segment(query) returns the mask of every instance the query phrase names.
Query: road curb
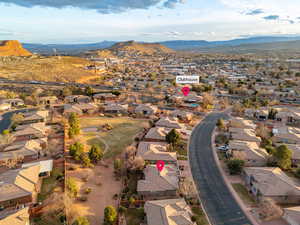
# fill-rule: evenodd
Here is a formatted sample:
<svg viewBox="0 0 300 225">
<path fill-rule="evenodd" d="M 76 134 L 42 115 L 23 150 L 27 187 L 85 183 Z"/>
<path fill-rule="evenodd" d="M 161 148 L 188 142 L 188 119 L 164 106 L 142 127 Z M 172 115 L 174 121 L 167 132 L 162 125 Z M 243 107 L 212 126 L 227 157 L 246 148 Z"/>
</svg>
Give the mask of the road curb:
<svg viewBox="0 0 300 225">
<path fill-rule="evenodd" d="M 230 191 L 232 195 L 240 207 L 244 212 L 244 213 L 249 220 L 250 220 L 253 225 L 260 225 L 253 217 L 245 208 L 245 206 L 240 198 L 236 192 L 233 188 L 231 184 L 227 178 L 225 173 L 221 167 L 220 161 L 217 155 L 215 145 L 214 147 L 215 133 L 216 127 L 215 127 L 212 134 L 211 141 L 211 145 L 213 152 L 213 156 L 216 164 L 221 174 L 226 185 Z"/>
</svg>

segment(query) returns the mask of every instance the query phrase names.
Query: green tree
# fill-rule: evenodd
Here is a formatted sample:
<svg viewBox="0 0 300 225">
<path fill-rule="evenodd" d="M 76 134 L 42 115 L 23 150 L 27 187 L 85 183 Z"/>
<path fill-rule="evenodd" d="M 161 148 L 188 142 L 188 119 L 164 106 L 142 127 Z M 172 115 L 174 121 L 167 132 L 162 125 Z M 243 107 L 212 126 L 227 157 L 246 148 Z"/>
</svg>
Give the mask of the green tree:
<svg viewBox="0 0 300 225">
<path fill-rule="evenodd" d="M 177 144 L 178 144 L 178 143 L 180 139 L 180 134 L 174 129 L 172 129 L 166 136 L 166 141 L 174 146 Z"/>
<path fill-rule="evenodd" d="M 68 87 L 64 87 L 61 92 L 61 95 L 65 97 L 68 96 L 72 95 L 72 90 Z"/>
<path fill-rule="evenodd" d="M 5 136 L 10 134 L 10 131 L 7 129 L 6 129 L 2 131 L 2 134 Z"/>
<path fill-rule="evenodd" d="M 120 159 L 115 159 L 114 162 L 114 169 L 116 170 L 120 170 L 122 165 L 122 163 Z"/>
<path fill-rule="evenodd" d="M 292 168 L 291 167 L 291 163 L 292 151 L 285 145 L 280 145 L 280 146 L 276 148 L 276 153 L 275 151 L 274 157 L 276 158 L 278 166 L 282 169 L 284 170 Z"/>
<path fill-rule="evenodd" d="M 68 190 L 71 197 L 76 197 L 78 193 L 79 189 L 74 178 L 71 177 L 67 179 L 66 184 L 67 190 Z"/>
<path fill-rule="evenodd" d="M 69 131 L 68 133 L 70 138 L 72 138 L 79 134 L 80 134 L 80 125 L 78 115 L 75 113 L 71 113 L 68 120 L 69 124 Z"/>
<path fill-rule="evenodd" d="M 81 158 L 81 156 L 84 152 L 84 145 L 78 142 L 73 143 L 75 144 L 70 145 L 69 150 L 69 154 L 76 160 L 80 160 Z"/>
<path fill-rule="evenodd" d="M 243 160 L 237 159 L 232 159 L 227 162 L 227 166 L 229 170 L 230 174 L 240 174 L 242 171 L 243 167 L 245 163 Z"/>
<path fill-rule="evenodd" d="M 80 156 L 81 161 L 83 166 L 86 167 L 91 167 L 92 165 L 91 161 L 89 157 L 86 153 L 82 153 Z"/>
<path fill-rule="evenodd" d="M 104 154 L 101 148 L 97 145 L 92 145 L 88 154 L 91 161 L 92 161 L 96 163 L 102 159 Z"/>
<path fill-rule="evenodd" d="M 116 209 L 112 206 L 107 206 L 104 210 L 104 224 L 106 225 L 110 225 L 114 224 L 117 218 L 117 214 Z"/>
<path fill-rule="evenodd" d="M 80 217 L 79 217 L 74 221 L 72 225 L 90 225 L 89 221 L 86 217 L 82 216 Z"/>
<path fill-rule="evenodd" d="M 216 124 L 219 129 L 220 130 L 224 130 L 225 128 L 225 123 L 223 119 L 218 119 L 217 123 Z"/>
<path fill-rule="evenodd" d="M 87 86 L 84 91 L 85 95 L 90 96 L 92 96 L 94 92 L 95 91 L 91 88 L 93 87 Z"/>
</svg>

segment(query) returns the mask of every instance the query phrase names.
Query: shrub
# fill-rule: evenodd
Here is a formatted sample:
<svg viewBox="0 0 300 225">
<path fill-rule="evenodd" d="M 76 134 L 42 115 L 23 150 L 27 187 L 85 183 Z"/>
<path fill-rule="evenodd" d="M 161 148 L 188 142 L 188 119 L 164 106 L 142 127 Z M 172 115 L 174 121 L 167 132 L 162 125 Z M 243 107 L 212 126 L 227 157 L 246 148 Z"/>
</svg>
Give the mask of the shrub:
<svg viewBox="0 0 300 225">
<path fill-rule="evenodd" d="M 73 223 L 72 225 L 90 225 L 90 224 L 87 218 L 85 217 L 78 217 Z"/>
<path fill-rule="evenodd" d="M 92 189 L 90 188 L 86 188 L 85 191 L 86 195 L 87 194 L 91 193 Z"/>
<path fill-rule="evenodd" d="M 229 170 L 230 174 L 240 174 L 242 171 L 243 167 L 245 163 L 243 160 L 237 159 L 232 159 L 227 162 L 227 166 Z"/>
<path fill-rule="evenodd" d="M 117 218 L 117 214 L 116 209 L 112 206 L 107 206 L 104 210 L 104 224 L 106 225 L 110 225 L 114 224 Z"/>
</svg>

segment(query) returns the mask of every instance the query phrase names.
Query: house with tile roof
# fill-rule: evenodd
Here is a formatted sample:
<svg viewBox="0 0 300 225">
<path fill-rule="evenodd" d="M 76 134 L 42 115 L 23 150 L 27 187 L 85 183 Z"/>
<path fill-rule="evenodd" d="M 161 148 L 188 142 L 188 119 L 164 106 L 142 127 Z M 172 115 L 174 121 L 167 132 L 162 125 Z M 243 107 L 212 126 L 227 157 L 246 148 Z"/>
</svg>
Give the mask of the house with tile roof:
<svg viewBox="0 0 300 225">
<path fill-rule="evenodd" d="M 23 204 L 34 202 L 36 199 L 36 195 L 40 189 L 40 181 L 39 176 L 40 166 L 36 165 L 31 167 L 13 170 L 10 170 L 1 174 L 0 175 L 0 206 L 5 207 L 3 208 L 10 207 L 14 207 Z"/>
<path fill-rule="evenodd" d="M 229 120 L 229 126 L 232 127 L 237 128 L 250 129 L 254 129 L 256 128 L 256 124 L 253 123 L 253 121 L 244 119 L 245 118 L 237 117 L 233 117 L 233 118 Z"/>
<path fill-rule="evenodd" d="M 229 130 L 230 136 L 232 140 L 246 141 L 251 142 L 255 142 L 259 143 L 261 142 L 261 138 L 256 136 L 255 132 L 256 131 L 252 129 L 248 129 L 240 128 L 230 127 Z"/>
<path fill-rule="evenodd" d="M 49 117 L 49 111 L 45 110 L 37 110 L 39 111 L 35 111 L 23 113 L 22 114 L 24 117 L 20 123 L 18 124 L 24 124 L 39 123 L 43 123 L 47 122 L 47 121 Z"/>
<path fill-rule="evenodd" d="M 183 125 L 179 123 L 178 119 L 173 117 L 161 117 L 155 124 L 156 127 L 163 127 L 177 129 L 184 129 L 184 126 Z"/>
<path fill-rule="evenodd" d="M 144 141 L 151 142 L 165 142 L 166 140 L 166 135 L 172 130 L 171 128 L 161 127 L 152 127 L 145 136 L 144 139 Z"/>
<path fill-rule="evenodd" d="M 168 197 L 173 197 L 177 195 L 177 190 L 179 187 L 178 183 L 179 181 L 179 171 L 176 165 L 166 164 L 165 165 L 162 171 L 158 171 L 158 170 L 155 165 L 148 165 L 144 170 L 144 179 L 138 181 L 137 190 L 138 194 L 143 197 L 149 199 L 149 198 Z"/>
<path fill-rule="evenodd" d="M 256 142 L 241 141 L 235 140 L 230 140 L 228 145 L 230 154 L 235 158 L 241 159 L 245 161 L 245 166 L 265 166 L 269 157 L 269 155 L 266 151 L 265 149 L 259 147 L 259 144 Z"/>
<path fill-rule="evenodd" d="M 47 137 L 48 133 L 50 129 L 49 127 L 44 124 L 46 123 L 34 123 L 32 124 L 20 125 L 16 127 L 15 132 L 13 132 L 13 135 L 16 139 L 16 141 L 21 141 L 33 139 L 38 139 Z"/>
<path fill-rule="evenodd" d="M 191 220 L 191 218 L 193 214 L 190 208 L 186 203 L 184 199 L 168 199 L 164 200 L 146 201 L 144 208 L 146 215 L 147 225 L 168 225 L 166 224 L 173 225 L 196 225 L 196 223 Z"/>
<path fill-rule="evenodd" d="M 300 206 L 295 206 L 297 207 L 291 207 L 282 209 L 284 210 L 284 212 L 283 219 L 290 225 L 300 225 Z"/>
<path fill-rule="evenodd" d="M 294 203 L 300 203 L 300 185 L 299 181 L 295 180 L 284 173 L 280 168 L 276 167 L 244 167 L 244 173 L 246 184 L 250 192 L 259 200 L 263 197 L 272 198 L 275 202 L 284 204 L 285 203 L 293 204 Z"/>
<path fill-rule="evenodd" d="M 137 114 L 140 114 L 146 116 L 150 116 L 155 114 L 158 110 L 157 106 L 156 106 L 149 104 L 141 104 L 136 107 L 134 112 Z"/>
<path fill-rule="evenodd" d="M 4 149 L 4 150 L 0 152 L 0 164 L 10 160 L 21 159 L 22 159 L 22 162 L 29 162 L 35 160 L 41 155 L 43 154 L 41 145 L 38 141 L 34 140 L 27 140 L 29 141 L 16 142 L 9 146 L 5 148 Z"/>
<path fill-rule="evenodd" d="M 272 140 L 274 143 L 293 144 L 300 144 L 300 128 L 293 127 L 287 126 L 276 126 L 278 127 L 274 127 L 272 131 L 273 135 Z"/>
<path fill-rule="evenodd" d="M 160 160 L 162 160 L 167 163 L 176 164 L 177 164 L 177 159 L 176 152 L 169 152 L 167 148 L 168 144 L 167 143 L 157 142 L 140 142 L 138 146 L 137 152 L 136 156 L 138 156 L 151 163 L 155 163 Z"/>
<path fill-rule="evenodd" d="M 0 215 L 0 224 L 3 225 L 30 225 L 30 220 L 29 209 L 30 208 L 26 207 L 24 208 Z"/>
</svg>

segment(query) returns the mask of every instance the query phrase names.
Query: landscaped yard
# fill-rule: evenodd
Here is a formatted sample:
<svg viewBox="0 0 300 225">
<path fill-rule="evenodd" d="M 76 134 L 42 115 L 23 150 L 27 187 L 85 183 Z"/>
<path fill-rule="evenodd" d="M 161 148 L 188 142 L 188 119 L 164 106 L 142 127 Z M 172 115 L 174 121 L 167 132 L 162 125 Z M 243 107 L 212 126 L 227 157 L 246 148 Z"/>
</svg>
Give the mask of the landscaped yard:
<svg viewBox="0 0 300 225">
<path fill-rule="evenodd" d="M 144 216 L 144 209 L 142 208 L 128 208 L 126 211 L 125 215 L 126 219 L 126 221 L 127 225 L 139 225 L 143 222 Z"/>
<path fill-rule="evenodd" d="M 82 128 L 99 128 L 104 125 L 107 124 L 112 125 L 112 129 L 108 131 L 88 132 L 82 132 L 81 138 L 84 140 L 87 145 L 97 144 L 101 147 L 105 149 L 106 145 L 108 148 L 105 154 L 105 158 L 113 157 L 117 155 L 123 151 L 126 146 L 130 145 L 133 141 L 134 137 L 146 127 L 148 126 L 147 120 L 139 120 L 126 117 L 108 118 L 110 117 L 89 117 L 87 118 L 81 118 L 80 123 Z"/>
<path fill-rule="evenodd" d="M 192 208 L 192 212 L 193 212 L 195 219 L 195 223 L 196 221 L 197 225 L 209 225 L 209 224 L 206 217 L 205 213 L 203 211 L 200 206 L 193 206 Z"/>
<path fill-rule="evenodd" d="M 61 168 L 53 168 L 53 171 L 52 171 L 50 176 L 46 178 L 43 179 L 41 190 L 39 194 L 38 195 L 38 201 L 42 201 L 41 202 L 48 198 L 53 192 L 54 189 L 58 186 L 59 182 L 58 177 L 63 175 L 62 171 L 64 170 Z"/>
<path fill-rule="evenodd" d="M 255 204 L 255 200 L 253 198 L 249 193 L 245 186 L 243 184 L 239 183 L 233 183 L 232 185 L 235 190 L 243 201 L 247 204 L 249 204 L 251 205 Z"/>
</svg>

